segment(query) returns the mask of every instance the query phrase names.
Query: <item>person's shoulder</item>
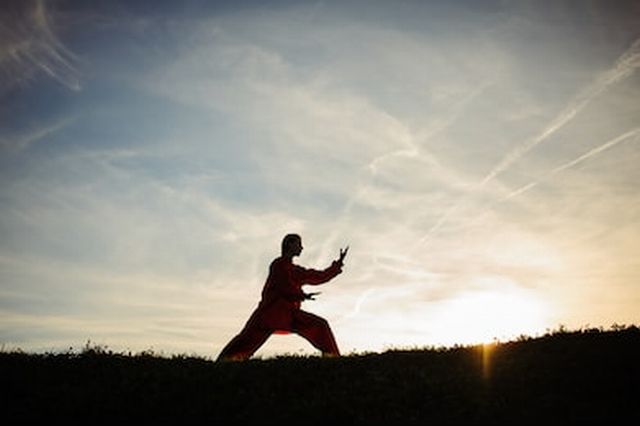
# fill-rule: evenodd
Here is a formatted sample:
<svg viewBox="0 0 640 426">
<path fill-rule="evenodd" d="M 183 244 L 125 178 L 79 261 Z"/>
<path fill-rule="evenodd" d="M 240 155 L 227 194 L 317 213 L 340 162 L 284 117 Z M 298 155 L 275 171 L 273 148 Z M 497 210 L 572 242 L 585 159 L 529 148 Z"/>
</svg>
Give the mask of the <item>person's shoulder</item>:
<svg viewBox="0 0 640 426">
<path fill-rule="evenodd" d="M 283 256 L 279 256 L 281 257 L 278 257 L 272 261 L 270 267 L 272 268 L 281 267 L 291 262 L 285 257 Z"/>
</svg>

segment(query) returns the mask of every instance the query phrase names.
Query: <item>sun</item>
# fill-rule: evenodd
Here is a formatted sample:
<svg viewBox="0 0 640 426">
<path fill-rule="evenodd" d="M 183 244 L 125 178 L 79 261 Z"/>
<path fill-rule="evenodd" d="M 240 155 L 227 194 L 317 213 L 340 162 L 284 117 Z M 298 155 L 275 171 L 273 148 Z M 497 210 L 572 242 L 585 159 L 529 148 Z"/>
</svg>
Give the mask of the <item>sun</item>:
<svg viewBox="0 0 640 426">
<path fill-rule="evenodd" d="M 441 324 L 433 337 L 440 344 L 477 344 L 513 338 L 522 335 L 534 335 L 544 330 L 548 327 L 547 319 L 549 310 L 547 305 L 534 291 L 510 286 L 494 286 L 489 289 L 481 289 L 466 291 L 447 301 L 443 302 L 437 321 Z"/>
<path fill-rule="evenodd" d="M 357 350 L 378 351 L 389 349 L 482 344 L 512 340 L 524 335 L 533 337 L 542 334 L 550 327 L 554 312 L 553 305 L 540 289 L 525 286 L 509 278 L 497 276 L 476 277 L 464 290 L 450 292 L 447 297 L 431 298 L 424 293 L 412 292 L 412 288 L 421 286 L 406 285 L 401 288 L 385 289 L 369 288 L 359 296 L 352 313 L 335 322 L 337 332 L 341 341 Z"/>
</svg>

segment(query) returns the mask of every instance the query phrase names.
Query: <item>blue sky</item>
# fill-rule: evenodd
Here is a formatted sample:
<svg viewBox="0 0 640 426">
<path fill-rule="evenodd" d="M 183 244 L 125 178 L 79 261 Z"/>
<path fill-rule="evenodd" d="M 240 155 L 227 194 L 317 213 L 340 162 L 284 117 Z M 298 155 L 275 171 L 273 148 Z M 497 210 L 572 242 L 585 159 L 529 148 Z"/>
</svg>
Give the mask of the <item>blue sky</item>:
<svg viewBox="0 0 640 426">
<path fill-rule="evenodd" d="M 318 268 L 328 265 L 343 245 L 352 246 L 344 274 L 322 289 L 322 297 L 304 307 L 329 319 L 343 352 L 377 350 L 390 347 L 464 343 L 543 332 L 548 328 L 640 323 L 640 221 L 639 170 L 640 150 L 640 9 L 637 2 L 414 1 L 290 2 L 136 2 L 12 1 L 1 8 L 0 89 L 0 344 L 33 351 L 80 347 L 89 339 L 115 349 L 154 350 L 214 356 L 242 326 L 259 298 L 269 262 L 278 255 L 280 239 L 288 232 L 301 233 L 305 250 L 297 263 Z M 301 337 L 275 335 L 258 354 L 315 352 Z"/>
</svg>

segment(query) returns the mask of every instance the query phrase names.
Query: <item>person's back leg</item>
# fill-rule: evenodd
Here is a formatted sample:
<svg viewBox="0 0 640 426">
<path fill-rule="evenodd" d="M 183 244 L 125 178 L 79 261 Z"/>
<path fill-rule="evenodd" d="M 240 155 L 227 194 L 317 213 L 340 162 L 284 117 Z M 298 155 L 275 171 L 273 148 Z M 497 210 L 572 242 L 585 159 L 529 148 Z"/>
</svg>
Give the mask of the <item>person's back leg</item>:
<svg viewBox="0 0 640 426">
<path fill-rule="evenodd" d="M 324 356 L 340 356 L 338 347 L 331 329 L 327 321 L 319 316 L 300 310 L 293 315 L 293 324 L 292 331 L 307 339 L 311 344 L 322 352 Z"/>
<path fill-rule="evenodd" d="M 251 357 L 266 341 L 272 333 L 270 330 L 249 324 L 226 345 L 218 356 L 218 361 L 223 360 L 245 360 Z"/>
</svg>

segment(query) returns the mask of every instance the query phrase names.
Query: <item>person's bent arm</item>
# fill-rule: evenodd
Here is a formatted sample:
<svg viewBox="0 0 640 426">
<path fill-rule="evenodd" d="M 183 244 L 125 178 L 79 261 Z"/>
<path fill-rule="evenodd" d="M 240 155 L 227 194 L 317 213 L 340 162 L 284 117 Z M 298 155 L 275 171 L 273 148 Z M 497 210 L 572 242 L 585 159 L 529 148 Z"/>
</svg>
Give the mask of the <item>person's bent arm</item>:
<svg viewBox="0 0 640 426">
<path fill-rule="evenodd" d="M 318 270 L 305 268 L 297 266 L 294 271 L 298 279 L 301 284 L 317 285 L 325 283 L 329 281 L 342 272 L 342 264 L 337 261 L 334 261 L 331 266 L 323 270 Z"/>
<path fill-rule="evenodd" d="M 341 249 L 338 260 L 333 261 L 330 267 L 323 270 L 318 270 L 305 268 L 295 265 L 293 271 L 296 281 L 303 285 L 305 284 L 316 285 L 326 283 L 342 272 L 342 268 L 344 263 L 344 259 L 350 247 L 346 247 L 345 249 Z"/>
</svg>

